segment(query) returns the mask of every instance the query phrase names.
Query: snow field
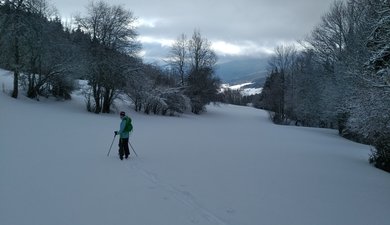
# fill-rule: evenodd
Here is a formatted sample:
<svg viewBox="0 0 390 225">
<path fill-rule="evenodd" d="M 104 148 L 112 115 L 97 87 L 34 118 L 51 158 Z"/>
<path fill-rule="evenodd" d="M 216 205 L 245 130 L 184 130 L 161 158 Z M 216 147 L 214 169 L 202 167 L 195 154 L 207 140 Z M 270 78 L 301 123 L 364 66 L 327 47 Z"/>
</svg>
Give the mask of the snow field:
<svg viewBox="0 0 390 225">
<path fill-rule="evenodd" d="M 125 106 L 118 106 L 131 116 L 135 130 L 130 140 L 139 157 L 135 157 L 132 151 L 130 160 L 119 161 L 117 154 L 117 137 L 114 143 L 110 156 L 106 156 L 113 137 L 113 131 L 118 129 L 120 120 L 117 114 L 97 115 L 86 112 L 83 98 L 74 94 L 72 101 L 60 102 L 42 98 L 39 102 L 21 97 L 16 100 L 0 92 L 0 225 L 87 225 L 128 225 L 184 225 L 188 224 L 215 225 L 368 225 L 387 225 L 389 220 L 390 184 L 389 174 L 368 165 L 369 146 L 352 142 L 338 136 L 336 130 L 296 127 L 277 126 L 271 123 L 266 112 L 251 108 L 227 105 L 215 106 L 210 105 L 206 114 L 200 116 L 185 114 L 179 117 L 150 116 L 137 113 Z M 11 74 L 0 70 L 0 82 L 9 90 L 12 83 Z"/>
</svg>

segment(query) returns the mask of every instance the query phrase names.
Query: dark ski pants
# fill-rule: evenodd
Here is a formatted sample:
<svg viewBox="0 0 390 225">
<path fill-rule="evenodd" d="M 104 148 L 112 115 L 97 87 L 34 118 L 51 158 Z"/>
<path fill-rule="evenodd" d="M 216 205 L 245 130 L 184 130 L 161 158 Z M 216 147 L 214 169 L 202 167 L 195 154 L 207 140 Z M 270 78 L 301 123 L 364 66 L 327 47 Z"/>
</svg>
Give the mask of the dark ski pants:
<svg viewBox="0 0 390 225">
<path fill-rule="evenodd" d="M 119 156 L 122 160 L 123 158 L 124 155 L 127 158 L 130 154 L 128 143 L 129 138 L 120 138 L 119 141 Z"/>
</svg>

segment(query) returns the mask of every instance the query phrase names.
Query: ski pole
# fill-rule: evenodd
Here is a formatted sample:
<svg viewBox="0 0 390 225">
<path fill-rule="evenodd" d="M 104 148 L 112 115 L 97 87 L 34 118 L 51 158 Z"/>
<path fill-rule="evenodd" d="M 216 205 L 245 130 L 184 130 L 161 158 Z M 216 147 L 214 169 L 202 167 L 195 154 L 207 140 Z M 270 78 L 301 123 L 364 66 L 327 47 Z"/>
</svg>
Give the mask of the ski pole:
<svg viewBox="0 0 390 225">
<path fill-rule="evenodd" d="M 138 156 L 130 142 L 131 141 L 128 142 L 133 151 L 137 157 L 138 157 Z"/>
<path fill-rule="evenodd" d="M 110 146 L 109 150 L 107 154 L 107 158 L 109 156 L 112 146 L 116 136 L 116 134 L 114 134 L 114 137 Z"/>
</svg>

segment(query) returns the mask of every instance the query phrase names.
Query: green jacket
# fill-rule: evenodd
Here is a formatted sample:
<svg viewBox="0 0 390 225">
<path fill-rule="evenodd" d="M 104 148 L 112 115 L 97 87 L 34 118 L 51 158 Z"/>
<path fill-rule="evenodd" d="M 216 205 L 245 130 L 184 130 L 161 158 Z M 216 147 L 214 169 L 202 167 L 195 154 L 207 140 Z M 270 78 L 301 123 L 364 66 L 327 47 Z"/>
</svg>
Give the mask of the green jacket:
<svg viewBox="0 0 390 225">
<path fill-rule="evenodd" d="M 118 132 L 118 133 L 120 136 L 120 138 L 129 138 L 129 134 L 132 130 L 133 129 L 132 125 L 131 121 L 132 122 L 131 118 L 127 116 L 124 116 L 120 124 L 120 128 Z"/>
</svg>

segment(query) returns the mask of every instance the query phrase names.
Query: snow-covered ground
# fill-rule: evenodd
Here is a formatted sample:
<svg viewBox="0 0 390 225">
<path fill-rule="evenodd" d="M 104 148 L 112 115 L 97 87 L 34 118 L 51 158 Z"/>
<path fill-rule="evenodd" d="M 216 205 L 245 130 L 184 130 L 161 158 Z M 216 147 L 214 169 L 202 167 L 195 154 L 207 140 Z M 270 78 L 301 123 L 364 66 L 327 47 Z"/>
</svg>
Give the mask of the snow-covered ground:
<svg viewBox="0 0 390 225">
<path fill-rule="evenodd" d="M 245 87 L 254 83 L 248 82 L 249 83 L 245 83 L 231 86 L 228 84 L 223 84 L 222 83 L 221 88 L 222 86 L 221 91 L 227 90 L 228 89 L 237 91 L 238 90 L 240 91 L 241 95 L 246 96 L 254 95 L 259 94 L 262 92 L 262 88 L 247 88 Z"/>
<path fill-rule="evenodd" d="M 72 101 L 61 102 L 43 99 L 39 102 L 21 97 L 16 100 L 3 93 L 11 90 L 12 78 L 10 73 L 0 70 L 0 83 L 3 87 L 0 93 L 0 225 L 189 225 L 193 224 L 210 225 L 388 225 L 390 220 L 390 175 L 369 165 L 367 161 L 370 147 L 340 138 L 335 130 L 280 126 L 270 123 L 266 112 L 252 108 L 227 105 L 209 106 L 206 114 L 200 116 L 188 114 L 177 117 L 150 116 L 136 113 L 129 108 L 123 107 L 132 117 L 135 130 L 131 138 L 131 143 L 140 157 L 133 154 L 129 160 L 119 161 L 117 154 L 117 138 L 109 157 L 107 153 L 120 121 L 118 115 L 97 115 L 86 112 L 83 98 L 75 95 Z"/>
</svg>

